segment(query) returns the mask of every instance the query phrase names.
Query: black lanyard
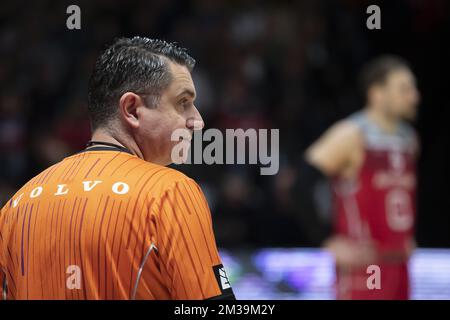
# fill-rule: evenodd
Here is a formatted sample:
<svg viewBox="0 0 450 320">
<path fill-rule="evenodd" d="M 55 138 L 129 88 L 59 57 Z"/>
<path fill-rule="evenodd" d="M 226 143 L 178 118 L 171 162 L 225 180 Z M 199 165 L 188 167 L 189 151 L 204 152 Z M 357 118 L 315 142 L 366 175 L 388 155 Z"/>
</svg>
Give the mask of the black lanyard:
<svg viewBox="0 0 450 320">
<path fill-rule="evenodd" d="M 100 141 L 89 141 L 86 145 L 87 149 L 83 150 L 85 151 L 89 151 L 108 150 L 115 150 L 128 153 L 133 154 L 129 149 L 120 145 L 112 143 Z M 102 145 L 96 147 L 90 148 L 88 148 L 94 145 Z"/>
</svg>

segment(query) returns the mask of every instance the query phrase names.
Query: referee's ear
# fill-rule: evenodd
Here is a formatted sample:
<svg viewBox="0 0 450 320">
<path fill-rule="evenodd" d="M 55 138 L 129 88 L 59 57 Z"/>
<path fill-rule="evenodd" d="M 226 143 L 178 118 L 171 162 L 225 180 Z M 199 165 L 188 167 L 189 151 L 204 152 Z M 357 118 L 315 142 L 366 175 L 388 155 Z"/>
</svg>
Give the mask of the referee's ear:
<svg viewBox="0 0 450 320">
<path fill-rule="evenodd" d="M 140 96 L 132 92 L 126 92 L 120 97 L 119 102 L 119 114 L 122 120 L 129 126 L 135 129 L 139 128 L 139 113 L 138 111 L 139 107 L 146 107 Z"/>
</svg>

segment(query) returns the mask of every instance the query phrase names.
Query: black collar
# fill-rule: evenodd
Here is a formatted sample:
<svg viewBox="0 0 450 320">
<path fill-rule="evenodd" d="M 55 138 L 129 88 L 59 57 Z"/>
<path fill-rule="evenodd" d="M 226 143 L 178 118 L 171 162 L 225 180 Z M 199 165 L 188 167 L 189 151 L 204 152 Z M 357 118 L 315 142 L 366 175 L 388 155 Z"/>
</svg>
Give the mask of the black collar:
<svg viewBox="0 0 450 320">
<path fill-rule="evenodd" d="M 133 155 L 133 153 L 127 148 L 117 144 L 107 142 L 99 141 L 89 141 L 86 145 L 86 149 L 85 149 L 78 153 L 80 153 L 88 151 L 116 151 L 125 152 L 130 154 Z M 90 147 L 94 145 L 101 145 L 99 146 Z"/>
</svg>

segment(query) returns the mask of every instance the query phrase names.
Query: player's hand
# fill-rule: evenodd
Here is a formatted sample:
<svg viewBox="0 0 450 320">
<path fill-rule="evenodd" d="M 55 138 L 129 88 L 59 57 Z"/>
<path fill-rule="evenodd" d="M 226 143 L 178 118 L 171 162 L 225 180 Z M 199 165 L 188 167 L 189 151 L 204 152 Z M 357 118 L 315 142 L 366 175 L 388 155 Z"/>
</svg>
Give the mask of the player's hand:
<svg viewBox="0 0 450 320">
<path fill-rule="evenodd" d="M 341 236 L 335 236 L 325 241 L 325 248 L 334 255 L 337 267 L 349 269 L 352 268 L 366 266 L 372 264 L 376 261 L 376 250 L 372 242 L 357 242 L 347 237 Z"/>
</svg>

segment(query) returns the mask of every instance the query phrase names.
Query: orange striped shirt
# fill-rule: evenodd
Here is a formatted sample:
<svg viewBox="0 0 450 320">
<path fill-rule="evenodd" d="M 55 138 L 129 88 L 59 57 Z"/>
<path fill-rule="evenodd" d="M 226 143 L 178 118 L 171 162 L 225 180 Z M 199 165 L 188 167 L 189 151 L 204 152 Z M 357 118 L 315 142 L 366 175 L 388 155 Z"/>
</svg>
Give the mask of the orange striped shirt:
<svg viewBox="0 0 450 320">
<path fill-rule="evenodd" d="M 126 152 L 104 148 L 94 148 L 66 158 L 39 174 L 24 185 L 2 209 L 0 215 L 0 264 L 4 298 L 11 299 L 202 299 L 227 296 L 234 297 L 219 256 L 213 232 L 210 211 L 206 200 L 199 186 L 191 179 L 176 170 L 150 163 Z"/>
</svg>

